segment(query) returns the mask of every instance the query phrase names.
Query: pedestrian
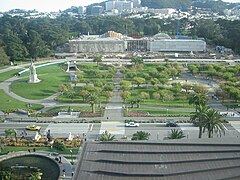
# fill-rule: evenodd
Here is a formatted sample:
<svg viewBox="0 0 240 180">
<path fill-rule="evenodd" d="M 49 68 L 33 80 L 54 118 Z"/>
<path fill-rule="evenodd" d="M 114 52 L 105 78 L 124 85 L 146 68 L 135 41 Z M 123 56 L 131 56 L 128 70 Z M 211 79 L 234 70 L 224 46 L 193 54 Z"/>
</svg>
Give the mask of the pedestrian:
<svg viewBox="0 0 240 180">
<path fill-rule="evenodd" d="M 37 149 L 33 148 L 33 152 L 37 151 L 35 150 Z"/>
<path fill-rule="evenodd" d="M 66 176 L 65 171 L 65 169 L 63 169 L 63 177 L 65 177 Z"/>
<path fill-rule="evenodd" d="M 31 151 L 29 148 L 28 150 L 29 154 Z"/>
<path fill-rule="evenodd" d="M 110 117 L 107 117 L 107 121 L 109 118 Z"/>
<path fill-rule="evenodd" d="M 74 174 L 74 171 L 72 171 L 72 178 Z"/>
<path fill-rule="evenodd" d="M 61 161 L 61 156 L 59 156 L 59 163 L 63 163 Z"/>
</svg>

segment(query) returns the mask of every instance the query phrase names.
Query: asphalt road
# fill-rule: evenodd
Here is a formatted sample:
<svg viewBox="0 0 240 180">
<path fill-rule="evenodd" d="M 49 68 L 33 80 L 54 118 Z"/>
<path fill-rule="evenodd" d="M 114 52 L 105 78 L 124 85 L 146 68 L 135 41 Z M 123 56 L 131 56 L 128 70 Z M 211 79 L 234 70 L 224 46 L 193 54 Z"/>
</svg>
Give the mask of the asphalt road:
<svg viewBox="0 0 240 180">
<path fill-rule="evenodd" d="M 110 122 L 99 124 L 77 123 L 50 123 L 36 124 L 42 127 L 40 133 L 44 135 L 49 128 L 53 137 L 62 137 L 67 138 L 70 132 L 75 136 L 79 136 L 85 138 L 89 141 L 93 141 L 102 134 L 106 130 L 112 134 L 116 136 L 117 139 L 120 139 L 125 136 L 129 139 L 131 139 L 132 135 L 138 131 L 143 131 L 151 133 L 150 140 L 162 140 L 166 137 L 171 133 L 171 129 L 178 129 L 183 131 L 186 136 L 185 138 L 198 138 L 198 127 L 194 127 L 192 124 L 186 123 L 179 123 L 179 127 L 166 127 L 164 123 L 154 123 L 142 124 L 138 127 L 125 127 L 124 123 L 120 122 L 114 122 L 115 123 Z M 5 136 L 4 129 L 12 128 L 16 130 L 19 137 L 25 129 L 25 127 L 30 123 L 2 123 L 0 127 L 0 136 Z M 232 121 L 231 124 L 225 124 L 225 136 L 234 137 L 240 137 L 240 121 Z M 36 132 L 34 131 L 27 131 L 27 137 L 33 138 Z M 203 134 L 203 138 L 207 138 L 207 133 Z M 215 134 L 215 138 L 219 137 L 220 135 Z"/>
</svg>

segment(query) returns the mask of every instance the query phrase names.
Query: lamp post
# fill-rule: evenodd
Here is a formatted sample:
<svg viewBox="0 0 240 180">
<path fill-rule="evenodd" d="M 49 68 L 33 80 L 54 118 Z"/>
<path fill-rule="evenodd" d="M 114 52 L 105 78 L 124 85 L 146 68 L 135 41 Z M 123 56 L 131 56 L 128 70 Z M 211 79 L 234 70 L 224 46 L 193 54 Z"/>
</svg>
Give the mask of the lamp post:
<svg viewBox="0 0 240 180">
<path fill-rule="evenodd" d="M 71 149 L 69 150 L 71 154 L 71 162 L 72 160 L 71 164 L 73 164 L 73 159 L 72 155 L 73 151 Z"/>
</svg>

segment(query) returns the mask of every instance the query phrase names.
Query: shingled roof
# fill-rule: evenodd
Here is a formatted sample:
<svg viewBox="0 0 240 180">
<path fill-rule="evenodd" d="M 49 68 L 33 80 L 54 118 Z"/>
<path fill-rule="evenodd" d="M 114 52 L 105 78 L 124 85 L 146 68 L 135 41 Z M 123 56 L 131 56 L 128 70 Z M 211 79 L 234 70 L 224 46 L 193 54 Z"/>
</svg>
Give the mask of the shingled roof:
<svg viewBox="0 0 240 180">
<path fill-rule="evenodd" d="M 133 180 L 138 179 L 143 180 L 147 179 L 156 180 L 166 179 L 167 180 L 178 180 L 182 179 L 186 180 L 199 179 L 205 180 L 210 179 L 240 179 L 240 143 L 229 143 L 210 142 L 206 143 L 200 142 L 146 142 L 90 142 L 86 143 L 83 149 L 81 159 L 75 171 L 74 179 L 95 180 L 116 180 L 129 179 Z"/>
</svg>

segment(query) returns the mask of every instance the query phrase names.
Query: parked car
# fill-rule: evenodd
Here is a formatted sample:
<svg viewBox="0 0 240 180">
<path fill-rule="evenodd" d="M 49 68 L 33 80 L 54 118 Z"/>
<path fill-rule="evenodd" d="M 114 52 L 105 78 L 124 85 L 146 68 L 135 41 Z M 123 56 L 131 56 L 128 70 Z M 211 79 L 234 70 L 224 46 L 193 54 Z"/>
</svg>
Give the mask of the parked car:
<svg viewBox="0 0 240 180">
<path fill-rule="evenodd" d="M 27 127 L 26 125 L 26 130 L 35 131 L 39 131 L 41 128 L 41 126 L 32 125 L 28 125 Z"/>
<path fill-rule="evenodd" d="M 127 127 L 139 127 L 139 123 L 131 122 L 127 123 L 124 125 Z"/>
<path fill-rule="evenodd" d="M 171 121 L 166 123 L 166 127 L 178 127 L 178 124 L 175 122 Z"/>
</svg>

